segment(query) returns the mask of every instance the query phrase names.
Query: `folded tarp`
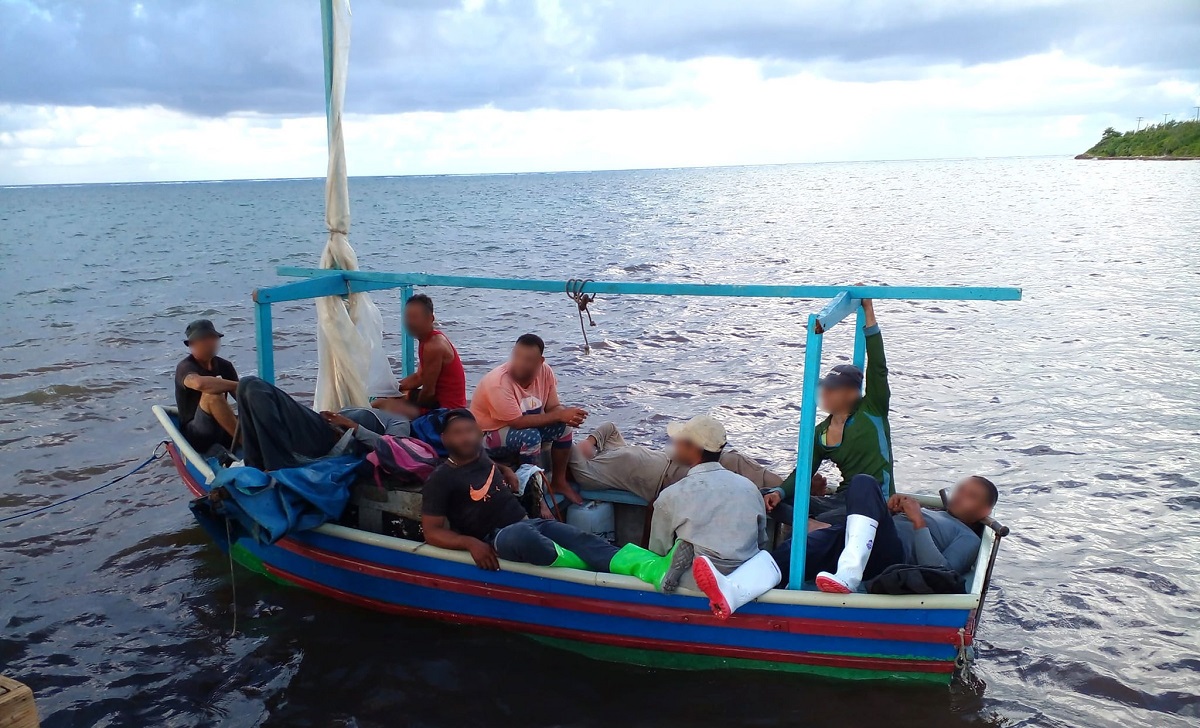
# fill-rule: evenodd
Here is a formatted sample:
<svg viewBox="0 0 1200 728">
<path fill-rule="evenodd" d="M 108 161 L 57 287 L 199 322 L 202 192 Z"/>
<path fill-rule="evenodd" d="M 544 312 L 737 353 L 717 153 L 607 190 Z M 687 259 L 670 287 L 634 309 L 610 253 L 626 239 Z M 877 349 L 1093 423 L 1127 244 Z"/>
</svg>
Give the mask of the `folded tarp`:
<svg viewBox="0 0 1200 728">
<path fill-rule="evenodd" d="M 314 528 L 328 521 L 340 519 L 350 495 L 350 487 L 363 460 L 360 456 L 347 455 L 319 459 L 305 465 L 266 472 L 250 467 L 218 468 L 212 489 L 222 488 L 228 496 L 216 501 L 204 497 L 193 502 L 191 508 L 198 521 L 221 543 L 226 541 L 226 520 L 235 542 L 240 535 L 249 535 L 260 543 L 270 544 L 290 533 Z"/>
</svg>

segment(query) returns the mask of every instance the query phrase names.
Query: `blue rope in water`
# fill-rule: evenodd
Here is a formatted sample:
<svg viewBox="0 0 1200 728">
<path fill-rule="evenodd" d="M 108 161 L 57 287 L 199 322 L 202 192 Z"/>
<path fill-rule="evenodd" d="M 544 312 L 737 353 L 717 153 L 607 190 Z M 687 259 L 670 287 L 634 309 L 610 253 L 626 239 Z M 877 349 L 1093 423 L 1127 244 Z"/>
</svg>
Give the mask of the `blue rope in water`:
<svg viewBox="0 0 1200 728">
<path fill-rule="evenodd" d="M 163 447 L 166 443 L 165 441 L 158 444 L 151 456 L 130 471 L 102 485 L 71 497 L 65 498 L 54 503 L 0 519 L 0 524 L 19 519 L 56 508 L 61 505 L 74 501 L 109 487 L 135 474 L 151 463 L 161 458 L 167 452 Z"/>
</svg>

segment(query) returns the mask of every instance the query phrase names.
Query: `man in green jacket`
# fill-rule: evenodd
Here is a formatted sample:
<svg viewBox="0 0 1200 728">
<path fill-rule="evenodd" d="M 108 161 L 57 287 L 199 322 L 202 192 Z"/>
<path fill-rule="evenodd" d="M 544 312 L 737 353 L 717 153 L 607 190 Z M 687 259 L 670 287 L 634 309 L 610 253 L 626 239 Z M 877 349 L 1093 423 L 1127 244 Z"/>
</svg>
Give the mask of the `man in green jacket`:
<svg viewBox="0 0 1200 728">
<path fill-rule="evenodd" d="M 885 499 L 894 494 L 891 434 L 888 419 L 890 396 L 887 367 L 882 337 L 870 299 L 860 302 L 865 312 L 864 330 L 866 349 L 865 391 L 863 387 L 864 373 L 853 365 L 837 365 L 821 380 L 820 405 L 829 415 L 817 426 L 814 444 L 812 469 L 814 474 L 822 461 L 829 460 L 837 465 L 843 477 L 838 491 L 844 491 L 853 477 L 859 474 L 871 475 L 880 483 Z"/>
<path fill-rule="evenodd" d="M 844 492 L 855 475 L 866 474 L 879 482 L 885 500 L 894 493 L 891 435 L 888 419 L 890 396 L 883 342 L 871 300 L 861 300 L 865 314 L 864 329 L 866 348 L 865 391 L 863 370 L 848 364 L 835 366 L 820 382 L 820 408 L 830 414 L 816 428 L 812 459 L 810 517 L 844 515 Z M 826 479 L 816 471 L 825 459 L 837 465 L 842 477 L 836 493 L 826 496 Z M 794 473 L 782 487 L 789 493 L 794 487 L 796 478 Z"/>
</svg>

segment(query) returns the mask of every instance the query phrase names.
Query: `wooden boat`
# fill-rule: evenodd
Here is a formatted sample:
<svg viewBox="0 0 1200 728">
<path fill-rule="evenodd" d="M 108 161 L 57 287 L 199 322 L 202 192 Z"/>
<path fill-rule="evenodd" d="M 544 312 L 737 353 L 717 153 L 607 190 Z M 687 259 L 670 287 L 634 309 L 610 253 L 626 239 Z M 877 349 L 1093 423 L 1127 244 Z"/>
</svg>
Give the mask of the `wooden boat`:
<svg viewBox="0 0 1200 728">
<path fill-rule="evenodd" d="M 967 593 L 923 596 L 838 595 L 803 589 L 801 584 L 773 590 L 724 621 L 714 618 L 700 593 L 660 594 L 633 577 L 504 562 L 501 572 L 480 571 L 468 554 L 333 524 L 290 535 L 269 546 L 244 538 L 233 545 L 234 556 L 245 566 L 279 580 L 356 605 L 391 613 L 498 627 L 536 636 L 591 656 L 675 668 L 743 668 L 812 673 L 843 678 L 908 679 L 947 682 L 974 657 L 972 647 L 1004 528 L 995 521 L 987 522 Z M 764 286 L 591 282 L 588 290 L 611 294 L 802 297 L 836 294 L 830 304 L 808 318 L 800 442 L 812 443 L 822 335 L 852 313 L 861 314 L 861 298 L 1011 300 L 1020 296 L 1018 289 Z M 367 290 L 399 288 L 406 297 L 414 285 L 563 291 L 568 282 L 433 276 L 418 274 L 279 269 L 305 280 L 255 291 L 259 375 L 271 382 L 274 376 L 270 306 L 274 303 Z M 153 408 L 170 441 L 169 451 L 188 490 L 197 497 L 206 493 L 215 471 L 179 434 L 170 407 Z M 645 508 L 645 503 L 621 491 L 584 491 L 583 497 Z M 415 367 L 412 342 L 405 336 L 402 359 L 406 374 Z M 802 531 L 807 518 L 807 499 L 797 499 L 795 523 Z M 811 447 L 798 447 L 798 471 L 811 468 Z M 796 539 L 793 563 L 803 563 L 803 539 Z M 919 496 L 927 507 L 941 507 L 938 497 Z M 865 347 L 860 335 L 854 356 L 861 365 Z"/>
<path fill-rule="evenodd" d="M 972 646 L 1004 528 L 993 521 L 986 530 L 967 594 L 922 596 L 836 595 L 817 591 L 776 589 L 722 622 L 709 612 L 707 599 L 696 591 L 664 596 L 634 577 L 504 562 L 500 572 L 481 571 L 467 554 L 332 524 L 288 536 L 272 545 L 257 544 L 247 537 L 235 542 L 232 555 L 246 568 L 347 603 L 397 615 L 433 618 L 453 623 L 486 625 L 533 635 L 596 658 L 678 669 L 744 668 L 809 673 L 839 678 L 920 680 L 946 683 L 973 658 Z M 206 495 L 214 471 L 175 428 L 173 408 L 155 406 L 154 411 L 170 440 L 169 453 L 192 496 Z M 605 497 L 605 492 L 585 492 L 585 498 Z"/>
<path fill-rule="evenodd" d="M 275 579 L 355 605 L 390 613 L 515 630 L 598 658 L 680 669 L 741 668 L 810 673 L 841 678 L 898 679 L 946 682 L 972 659 L 974 640 L 1004 527 L 989 521 L 965 594 L 915 596 L 835 595 L 803 588 L 798 582 L 771 591 L 724 621 L 713 617 L 699 592 L 662 595 L 633 577 L 504 562 L 499 572 L 480 571 L 467 553 L 333 524 L 289 535 L 268 546 L 244 537 L 228 545 L 239 564 Z M 405 300 L 416 286 L 426 286 L 621 295 L 675 295 L 831 299 L 828 305 L 807 319 L 797 472 L 810 472 L 823 334 L 848 316 L 858 316 L 854 361 L 861 366 L 865 357 L 860 300 L 868 298 L 935 300 L 1018 300 L 1020 289 L 948 287 L 932 288 L 751 285 L 523 280 L 358 271 L 344 269 L 279 269 L 279 273 L 303 280 L 255 291 L 258 376 L 274 382 L 271 305 L 310 298 L 330 301 L 371 291 L 397 288 Z M 330 247 L 337 236 L 348 251 L 344 155 L 341 150 L 339 73 L 331 59 L 345 56 L 336 22 L 348 11 L 343 0 L 323 0 L 331 161 L 327 197 Z M 188 491 L 198 497 L 207 493 L 215 471 L 177 430 L 173 408 L 157 406 L 153 409 L 170 442 L 168 449 Z M 621 491 L 583 492 L 586 498 L 617 501 L 630 508 L 646 508 L 645 503 Z M 413 343 L 405 333 L 402 349 L 404 375 L 415 369 Z M 806 531 L 808 502 L 800 497 L 794 506 L 798 534 Z M 804 563 L 805 538 L 793 539 L 792 563 Z M 922 497 L 925 506 L 940 507 L 937 497 Z"/>
</svg>

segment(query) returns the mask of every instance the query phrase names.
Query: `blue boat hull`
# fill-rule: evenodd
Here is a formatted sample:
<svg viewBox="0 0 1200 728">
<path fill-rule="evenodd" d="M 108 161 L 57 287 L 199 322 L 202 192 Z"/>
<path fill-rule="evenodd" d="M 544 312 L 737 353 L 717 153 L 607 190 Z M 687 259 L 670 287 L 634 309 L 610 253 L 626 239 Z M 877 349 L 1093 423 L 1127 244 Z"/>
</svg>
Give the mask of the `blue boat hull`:
<svg viewBox="0 0 1200 728">
<path fill-rule="evenodd" d="M 524 633 L 594 657 L 683 669 L 740 668 L 800 672 L 855 679 L 905 679 L 947 683 L 970 651 L 977 602 L 968 595 L 913 597 L 839 596 L 808 592 L 773 591 L 782 599 L 810 603 L 785 603 L 767 598 L 745 606 L 726 622 L 713 617 L 703 596 L 661 594 L 623 582 L 627 577 L 513 564 L 498 572 L 482 572 L 463 554 L 328 524 L 317 530 L 293 534 L 269 546 L 244 538 L 231 546 L 240 563 L 281 581 L 369 609 L 456 623 L 487 625 Z M 196 496 L 206 494 L 203 473 L 173 444 L 169 450 L 187 487 Z M 867 599 L 872 607 L 859 607 L 847 603 Z"/>
</svg>

